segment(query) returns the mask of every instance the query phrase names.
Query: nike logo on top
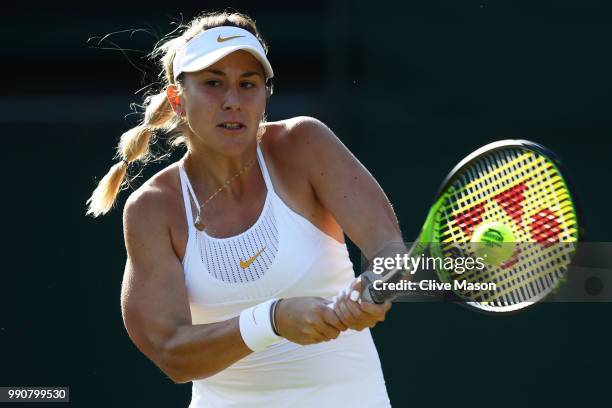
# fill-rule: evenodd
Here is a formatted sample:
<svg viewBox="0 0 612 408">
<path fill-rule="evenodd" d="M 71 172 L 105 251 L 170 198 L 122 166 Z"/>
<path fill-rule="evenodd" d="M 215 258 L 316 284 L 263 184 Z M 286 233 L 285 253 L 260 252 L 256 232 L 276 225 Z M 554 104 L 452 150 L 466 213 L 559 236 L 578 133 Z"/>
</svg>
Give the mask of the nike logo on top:
<svg viewBox="0 0 612 408">
<path fill-rule="evenodd" d="M 217 38 L 217 42 L 222 43 L 236 38 L 245 37 L 241 35 L 233 36 L 222 38 L 220 34 Z"/>
<path fill-rule="evenodd" d="M 242 269 L 245 269 L 249 267 L 261 253 L 265 250 L 266 246 L 265 246 L 260 250 L 253 256 L 246 261 L 242 261 L 244 260 L 240 259 L 240 265 Z"/>
</svg>

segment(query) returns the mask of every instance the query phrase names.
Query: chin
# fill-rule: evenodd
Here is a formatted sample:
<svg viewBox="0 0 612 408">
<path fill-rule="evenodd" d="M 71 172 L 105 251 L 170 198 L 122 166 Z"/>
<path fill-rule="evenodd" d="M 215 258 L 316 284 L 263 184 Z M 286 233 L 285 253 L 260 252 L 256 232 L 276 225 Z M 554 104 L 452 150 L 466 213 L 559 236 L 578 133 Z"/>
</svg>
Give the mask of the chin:
<svg viewBox="0 0 612 408">
<path fill-rule="evenodd" d="M 239 137 L 235 136 L 225 136 L 218 139 L 219 150 L 228 155 L 236 155 L 241 154 L 256 143 L 256 136 L 245 134 Z"/>
</svg>

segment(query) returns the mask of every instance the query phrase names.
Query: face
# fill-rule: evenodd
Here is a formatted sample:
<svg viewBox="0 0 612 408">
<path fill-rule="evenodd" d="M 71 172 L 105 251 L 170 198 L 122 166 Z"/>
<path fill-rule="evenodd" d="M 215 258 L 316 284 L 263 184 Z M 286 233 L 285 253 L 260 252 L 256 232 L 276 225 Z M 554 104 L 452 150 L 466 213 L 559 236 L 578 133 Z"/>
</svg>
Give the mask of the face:
<svg viewBox="0 0 612 408">
<path fill-rule="evenodd" d="M 266 101 L 265 75 L 263 68 L 256 58 L 246 51 L 241 50 L 230 54 L 204 70 L 192 73 L 184 73 L 182 89 L 169 89 L 167 94 L 176 112 L 184 112 L 183 116 L 190 129 L 190 143 L 196 147 L 202 147 L 230 155 L 240 153 L 255 140 L 260 123 L 265 111 Z M 173 97 L 173 92 L 179 92 L 179 98 Z M 176 104 L 180 100 L 180 107 Z"/>
</svg>

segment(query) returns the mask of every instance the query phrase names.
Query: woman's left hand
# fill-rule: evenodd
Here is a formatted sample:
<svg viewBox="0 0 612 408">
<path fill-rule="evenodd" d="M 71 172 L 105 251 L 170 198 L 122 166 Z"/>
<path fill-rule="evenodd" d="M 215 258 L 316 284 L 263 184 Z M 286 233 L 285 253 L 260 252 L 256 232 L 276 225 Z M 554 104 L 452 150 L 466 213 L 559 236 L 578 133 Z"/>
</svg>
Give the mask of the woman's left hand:
<svg viewBox="0 0 612 408">
<path fill-rule="evenodd" d="M 356 278 L 351 284 L 349 289 L 344 291 L 337 296 L 334 306 L 334 310 L 341 321 L 349 328 L 355 330 L 360 331 L 367 327 L 372 328 L 379 322 L 384 321 L 386 314 L 391 309 L 391 302 L 388 301 L 382 304 L 377 304 L 359 301 L 363 288 L 360 278 Z"/>
</svg>

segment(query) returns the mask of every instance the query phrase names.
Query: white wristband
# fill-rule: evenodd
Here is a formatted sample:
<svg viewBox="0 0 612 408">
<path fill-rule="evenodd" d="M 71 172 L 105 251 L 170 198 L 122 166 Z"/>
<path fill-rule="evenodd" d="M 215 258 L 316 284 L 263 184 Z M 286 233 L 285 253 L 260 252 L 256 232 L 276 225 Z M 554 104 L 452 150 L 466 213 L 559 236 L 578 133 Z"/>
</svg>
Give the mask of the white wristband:
<svg viewBox="0 0 612 408">
<path fill-rule="evenodd" d="M 272 299 L 244 310 L 240 313 L 239 322 L 240 333 L 247 347 L 254 351 L 261 351 L 282 338 L 274 333 L 271 320 L 271 306 L 278 299 Z"/>
</svg>

